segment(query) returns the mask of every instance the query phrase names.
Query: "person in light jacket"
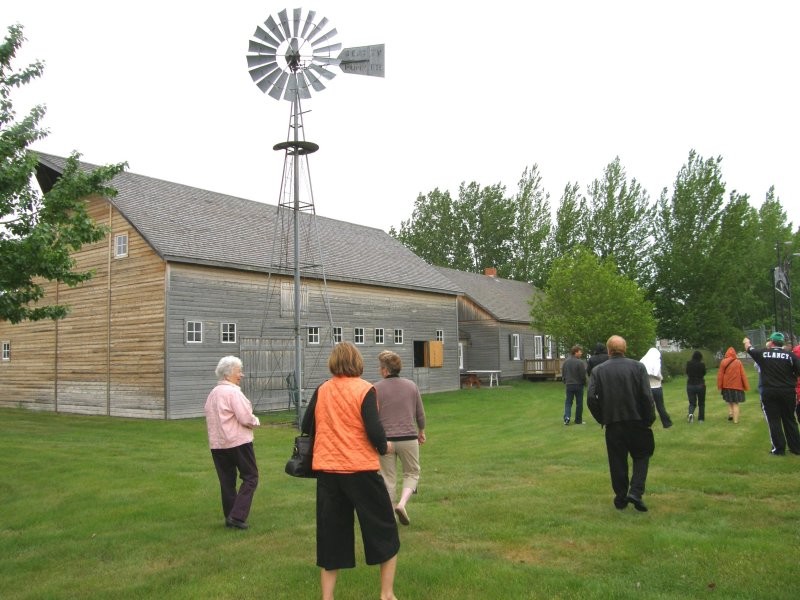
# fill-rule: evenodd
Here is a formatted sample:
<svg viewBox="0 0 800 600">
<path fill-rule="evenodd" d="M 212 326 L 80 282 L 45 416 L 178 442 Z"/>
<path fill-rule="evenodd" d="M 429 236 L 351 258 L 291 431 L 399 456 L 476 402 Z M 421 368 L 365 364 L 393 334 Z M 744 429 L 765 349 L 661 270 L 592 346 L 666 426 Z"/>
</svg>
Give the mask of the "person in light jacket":
<svg viewBox="0 0 800 600">
<path fill-rule="evenodd" d="M 670 428 L 673 424 L 665 406 L 662 385 L 662 369 L 661 352 L 654 347 L 649 349 L 640 362 L 645 365 L 649 378 L 649 384 L 651 388 L 652 395 L 658 415 L 664 428 Z M 694 419 L 692 415 L 690 422 Z"/>
<path fill-rule="evenodd" d="M 255 491 L 258 485 L 259 475 L 253 444 L 253 428 L 260 426 L 260 420 L 253 413 L 251 404 L 238 386 L 243 375 L 241 360 L 234 356 L 224 356 L 219 362 L 215 371 L 218 382 L 207 398 L 204 408 L 210 449 L 219 480 L 226 526 L 238 529 L 248 529 L 247 521 Z M 236 486 L 237 473 L 243 482 L 237 492 Z"/>
<path fill-rule="evenodd" d="M 719 366 L 717 377 L 717 387 L 721 392 L 723 400 L 728 404 L 728 420 L 735 424 L 739 423 L 740 409 L 740 404 L 745 401 L 745 391 L 749 391 L 749 383 L 742 363 L 733 347 L 729 347 Z"/>
</svg>

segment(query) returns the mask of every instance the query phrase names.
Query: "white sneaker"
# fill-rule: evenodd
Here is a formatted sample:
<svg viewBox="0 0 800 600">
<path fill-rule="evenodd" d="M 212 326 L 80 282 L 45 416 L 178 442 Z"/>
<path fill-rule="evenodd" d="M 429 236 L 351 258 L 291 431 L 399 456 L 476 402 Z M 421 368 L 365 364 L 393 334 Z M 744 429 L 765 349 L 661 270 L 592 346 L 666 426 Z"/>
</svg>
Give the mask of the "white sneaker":
<svg viewBox="0 0 800 600">
<path fill-rule="evenodd" d="M 688 423 L 693 423 L 694 421 L 694 415 L 693 413 L 689 413 L 688 416 Z"/>
</svg>

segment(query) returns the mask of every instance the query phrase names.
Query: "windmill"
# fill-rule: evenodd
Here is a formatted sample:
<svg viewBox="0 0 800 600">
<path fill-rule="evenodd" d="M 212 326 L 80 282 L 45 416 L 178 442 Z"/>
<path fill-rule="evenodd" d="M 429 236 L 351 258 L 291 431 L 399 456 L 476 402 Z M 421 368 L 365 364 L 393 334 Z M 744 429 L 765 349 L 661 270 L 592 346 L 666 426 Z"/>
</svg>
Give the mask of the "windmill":
<svg viewBox="0 0 800 600">
<path fill-rule="evenodd" d="M 292 401 L 297 408 L 298 427 L 302 419 L 303 393 L 303 343 L 300 316 L 302 307 L 301 284 L 302 276 L 300 226 L 301 212 L 309 212 L 312 222 L 315 212 L 308 167 L 308 156 L 319 149 L 318 145 L 305 139 L 302 115 L 301 100 L 311 98 L 311 90 L 319 92 L 325 89 L 325 82 L 334 79 L 335 73 L 329 67 L 338 67 L 343 73 L 384 77 L 384 44 L 341 49 L 343 44 L 330 42 L 338 34 L 325 17 L 318 19 L 315 11 L 308 11 L 303 17 L 303 8 L 294 8 L 291 17 L 286 9 L 279 12 L 276 20 L 272 15 L 256 27 L 248 46 L 247 63 L 251 78 L 260 90 L 276 100 L 284 99 L 291 103 L 288 139 L 277 144 L 272 149 L 285 152 L 284 167 L 278 211 L 290 215 L 293 243 L 291 254 L 287 246 L 279 255 L 292 257 L 293 273 L 294 369 L 287 381 Z M 309 199 L 304 200 L 300 198 L 301 166 L 305 166 L 305 173 L 308 178 Z M 324 268 L 321 278 L 324 284 Z"/>
</svg>

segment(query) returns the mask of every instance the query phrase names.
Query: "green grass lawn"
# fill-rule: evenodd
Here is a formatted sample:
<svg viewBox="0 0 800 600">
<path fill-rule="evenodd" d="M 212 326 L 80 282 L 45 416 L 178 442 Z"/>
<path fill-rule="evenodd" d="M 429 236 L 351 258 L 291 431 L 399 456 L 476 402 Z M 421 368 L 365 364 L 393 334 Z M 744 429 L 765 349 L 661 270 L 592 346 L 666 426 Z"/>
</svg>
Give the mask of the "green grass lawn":
<svg viewBox="0 0 800 600">
<path fill-rule="evenodd" d="M 755 392 L 748 393 L 738 426 L 726 421 L 727 409 L 715 390 L 708 392 L 706 423 L 686 423 L 685 379 L 679 378 L 665 384 L 665 399 L 676 426 L 666 431 L 655 424 L 656 452 L 652 459 L 647 492 L 648 513 L 613 509 L 602 431 L 586 411 L 587 426 L 563 426 L 563 384 L 525 382 L 425 396 L 428 442 L 423 448 L 420 490 L 408 505 L 411 525 L 403 528 L 395 590 L 400 600 L 556 598 L 737 598 L 794 599 L 800 597 L 800 456 L 771 457 L 767 430 Z M 255 437 L 261 476 L 247 532 L 223 527 L 217 480 L 207 447 L 204 420 L 148 421 L 1 410 L 0 415 L 0 598 L 60 598 L 317 599 L 319 571 L 315 565 L 314 481 L 293 479 L 282 473 L 295 433 L 288 415 L 268 415 Z M 340 572 L 337 599 L 378 598 L 378 568 L 364 566 L 361 547 L 357 549 L 358 568 Z"/>
</svg>

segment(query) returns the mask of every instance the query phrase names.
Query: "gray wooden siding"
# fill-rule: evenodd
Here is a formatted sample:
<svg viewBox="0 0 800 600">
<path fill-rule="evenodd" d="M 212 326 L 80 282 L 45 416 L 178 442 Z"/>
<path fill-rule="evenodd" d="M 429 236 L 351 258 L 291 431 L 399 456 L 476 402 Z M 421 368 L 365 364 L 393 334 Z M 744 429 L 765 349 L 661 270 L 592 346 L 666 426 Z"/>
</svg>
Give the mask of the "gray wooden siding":
<svg viewBox="0 0 800 600">
<path fill-rule="evenodd" d="M 206 396 L 215 383 L 214 369 L 220 357 L 229 353 L 244 359 L 241 341 L 262 338 L 269 340 L 292 340 L 291 347 L 293 352 L 293 317 L 280 317 L 280 282 L 286 279 L 274 276 L 270 279 L 265 275 L 172 263 L 169 268 L 167 283 L 167 355 L 168 419 L 201 416 Z M 404 366 L 402 375 L 416 380 L 424 393 L 457 389 L 459 385 L 457 346 L 458 327 L 455 296 L 328 282 L 327 295 L 334 326 L 342 327 L 344 340 L 353 342 L 353 328 L 365 328 L 365 344 L 359 346 L 365 361 L 364 378 L 372 382 L 378 380 L 377 353 L 389 348 L 401 356 Z M 320 345 L 308 345 L 303 330 L 304 367 L 304 387 L 309 393 L 328 377 L 327 360 L 331 346 L 331 329 L 321 285 L 309 282 L 308 313 L 301 316 L 301 326 L 320 326 L 321 340 Z M 247 365 L 242 387 L 258 410 L 286 409 L 288 405 L 288 390 L 274 390 L 274 384 L 259 384 L 254 380 L 263 373 L 253 372 L 253 381 L 248 380 Z M 440 368 L 414 367 L 414 341 L 434 341 L 437 328 L 445 331 L 444 367 Z M 203 322 L 203 343 L 187 344 L 185 340 L 185 323 L 189 319 Z M 221 322 L 235 322 L 237 326 L 237 344 L 223 344 L 220 339 Z M 375 327 L 384 327 L 386 337 L 384 345 L 374 344 Z M 404 344 L 394 344 L 393 335 L 395 328 L 404 330 Z M 293 357 L 285 369 L 293 370 Z"/>
</svg>

